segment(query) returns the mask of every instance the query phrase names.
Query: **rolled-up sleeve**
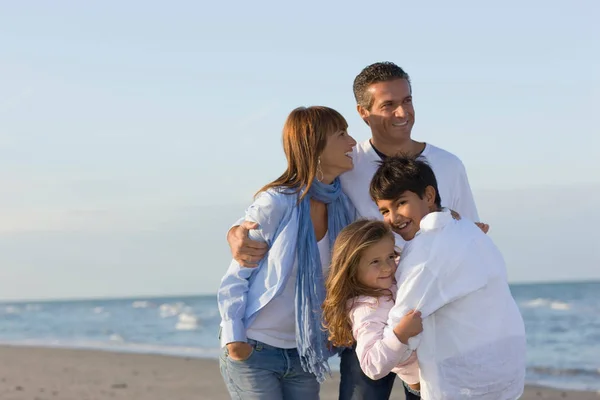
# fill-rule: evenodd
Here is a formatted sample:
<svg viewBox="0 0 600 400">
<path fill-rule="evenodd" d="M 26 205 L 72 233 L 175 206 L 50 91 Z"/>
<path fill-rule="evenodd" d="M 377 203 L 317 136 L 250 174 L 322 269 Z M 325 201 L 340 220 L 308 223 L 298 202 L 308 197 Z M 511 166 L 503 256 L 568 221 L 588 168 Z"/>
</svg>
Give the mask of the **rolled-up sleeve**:
<svg viewBox="0 0 600 400">
<path fill-rule="evenodd" d="M 265 268 L 269 258 L 265 256 L 256 268 L 247 268 L 242 266 L 233 259 L 221 282 L 217 295 L 218 304 L 221 317 L 221 330 L 220 341 L 222 346 L 232 342 L 247 341 L 245 321 L 245 316 L 250 277 L 260 269 Z M 270 246 L 286 210 L 286 202 L 282 199 L 283 194 L 272 191 L 267 191 L 260 194 L 246 211 L 244 219 L 258 223 L 258 229 L 250 231 L 249 235 L 252 239 L 266 242 Z"/>
</svg>

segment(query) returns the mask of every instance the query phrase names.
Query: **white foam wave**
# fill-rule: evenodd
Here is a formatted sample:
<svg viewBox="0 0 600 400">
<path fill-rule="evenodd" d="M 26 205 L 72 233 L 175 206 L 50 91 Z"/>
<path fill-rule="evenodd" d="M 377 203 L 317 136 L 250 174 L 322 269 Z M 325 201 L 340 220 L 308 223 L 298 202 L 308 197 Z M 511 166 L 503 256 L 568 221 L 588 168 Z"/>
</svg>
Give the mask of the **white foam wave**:
<svg viewBox="0 0 600 400">
<path fill-rule="evenodd" d="M 92 309 L 95 314 L 100 314 L 104 312 L 104 308 L 102 307 L 96 307 Z"/>
<path fill-rule="evenodd" d="M 194 330 L 198 328 L 199 318 L 195 315 L 189 312 L 185 312 L 179 315 L 178 321 L 175 327 L 176 330 Z"/>
<path fill-rule="evenodd" d="M 135 301 L 132 303 L 132 307 L 135 308 L 147 308 L 151 306 L 151 303 L 147 301 Z"/>
<path fill-rule="evenodd" d="M 555 310 L 568 310 L 572 307 L 567 303 L 556 301 L 555 301 L 550 304 L 550 308 L 554 309 Z"/>
<path fill-rule="evenodd" d="M 159 307 L 159 313 L 162 318 L 167 318 L 176 316 L 183 312 L 186 307 L 186 305 L 182 302 L 179 302 L 171 304 L 167 303 L 163 304 Z"/>
<path fill-rule="evenodd" d="M 125 342 L 125 339 L 122 338 L 124 337 L 116 333 L 114 333 L 108 337 L 108 341 L 109 340 L 112 342 L 122 343 Z"/>
<path fill-rule="evenodd" d="M 155 354 L 200 358 L 218 358 L 221 352 L 219 348 L 204 348 L 154 345 L 137 343 L 126 343 L 90 341 L 78 340 L 80 341 L 52 340 L 25 339 L 23 340 L 0 340 L 0 345 L 6 345 L 30 347 L 30 346 L 39 347 L 74 349 L 104 350 L 109 351 L 115 351 L 123 353 Z"/>
<path fill-rule="evenodd" d="M 123 337 L 117 334 L 112 334 L 109 336 L 109 340 L 113 342 L 123 343 L 125 341 Z"/>
<path fill-rule="evenodd" d="M 571 305 L 565 302 L 544 298 L 539 298 L 532 300 L 520 304 L 526 308 L 533 308 L 546 307 L 555 310 L 567 310 L 571 309 Z"/>
<path fill-rule="evenodd" d="M 541 307 L 546 306 L 550 304 L 550 300 L 542 298 L 539 298 L 526 302 L 522 304 L 524 307 L 533 308 Z"/>
<path fill-rule="evenodd" d="M 7 314 L 19 314 L 21 311 L 19 307 L 15 306 L 6 306 L 4 309 L 4 313 Z"/>
</svg>

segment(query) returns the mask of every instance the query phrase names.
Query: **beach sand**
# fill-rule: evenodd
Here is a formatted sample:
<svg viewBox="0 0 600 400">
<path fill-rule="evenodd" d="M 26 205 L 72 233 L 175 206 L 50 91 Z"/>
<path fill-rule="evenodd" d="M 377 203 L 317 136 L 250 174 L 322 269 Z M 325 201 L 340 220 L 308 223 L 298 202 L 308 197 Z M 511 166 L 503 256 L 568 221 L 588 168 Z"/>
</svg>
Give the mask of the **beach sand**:
<svg viewBox="0 0 600 400">
<path fill-rule="evenodd" d="M 0 400 L 87 400 L 118 399 L 171 400 L 204 399 L 225 400 L 229 398 L 220 374 L 217 360 L 107 352 L 99 351 L 0 346 Z M 522 399 L 569 399 L 584 400 L 589 399 L 600 400 L 600 395 L 590 392 L 561 391 L 535 387 L 528 387 Z M 337 400 L 338 374 L 324 383 L 321 392 L 321 400 Z M 400 385 L 396 385 L 393 399 L 404 399 Z"/>
</svg>

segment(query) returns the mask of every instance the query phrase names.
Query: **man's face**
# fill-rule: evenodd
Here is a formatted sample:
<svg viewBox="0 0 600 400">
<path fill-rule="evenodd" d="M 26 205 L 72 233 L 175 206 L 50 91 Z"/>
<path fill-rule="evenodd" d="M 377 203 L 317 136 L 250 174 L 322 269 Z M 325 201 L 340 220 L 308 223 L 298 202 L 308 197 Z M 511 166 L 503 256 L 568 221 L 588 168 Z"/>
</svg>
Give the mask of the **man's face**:
<svg viewBox="0 0 600 400">
<path fill-rule="evenodd" d="M 435 188 L 428 186 L 422 199 L 416 193 L 409 191 L 405 191 L 399 198 L 392 200 L 378 200 L 377 205 L 383 217 L 385 222 L 391 225 L 394 232 L 398 234 L 406 241 L 412 240 L 420 229 L 420 221 L 435 208 Z"/>
<path fill-rule="evenodd" d="M 372 105 L 370 111 L 359 105 L 358 110 L 362 118 L 367 122 L 371 129 L 374 137 L 379 137 L 386 141 L 390 141 L 399 140 L 404 141 L 410 139 L 411 131 L 415 121 L 415 114 L 413 106 L 410 84 L 406 79 L 396 79 L 391 81 L 379 82 L 371 85 L 368 90 L 372 97 Z"/>
</svg>

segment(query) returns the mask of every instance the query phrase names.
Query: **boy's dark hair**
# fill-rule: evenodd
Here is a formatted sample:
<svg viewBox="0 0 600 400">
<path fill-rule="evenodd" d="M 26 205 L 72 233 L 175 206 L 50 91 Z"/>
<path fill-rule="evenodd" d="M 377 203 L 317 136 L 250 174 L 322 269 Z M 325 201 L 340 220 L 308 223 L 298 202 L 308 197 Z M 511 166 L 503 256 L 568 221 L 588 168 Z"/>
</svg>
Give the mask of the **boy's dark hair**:
<svg viewBox="0 0 600 400">
<path fill-rule="evenodd" d="M 437 182 L 434 172 L 429 165 L 424 159 L 400 154 L 392 157 L 387 157 L 381 162 L 379 167 L 371 181 L 370 188 L 370 193 L 371 197 L 374 201 L 383 200 L 396 200 L 406 191 L 412 192 L 418 195 L 422 199 L 428 186 L 432 186 L 436 192 L 435 203 L 437 207 L 441 207 L 441 200 L 438 189 Z"/>
<path fill-rule="evenodd" d="M 353 85 L 353 91 L 357 103 L 369 111 L 374 103 L 372 97 L 368 91 L 370 85 L 380 82 L 385 82 L 400 79 L 406 79 L 410 86 L 410 80 L 409 76 L 402 68 L 391 62 L 378 62 L 365 67 L 355 79 Z"/>
</svg>

